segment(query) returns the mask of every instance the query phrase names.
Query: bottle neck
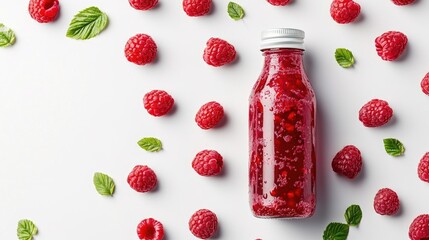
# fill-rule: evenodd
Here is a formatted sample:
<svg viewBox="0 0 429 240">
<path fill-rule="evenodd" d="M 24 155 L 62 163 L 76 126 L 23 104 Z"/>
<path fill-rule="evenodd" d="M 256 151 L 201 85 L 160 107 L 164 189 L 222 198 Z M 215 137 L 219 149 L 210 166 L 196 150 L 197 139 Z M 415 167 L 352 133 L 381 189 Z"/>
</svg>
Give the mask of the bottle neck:
<svg viewBox="0 0 429 240">
<path fill-rule="evenodd" d="M 269 67 L 272 71 L 271 66 L 278 70 L 294 70 L 294 69 L 299 71 L 303 69 L 303 54 L 304 50 L 299 49 L 280 48 L 282 49 L 267 49 L 262 51 L 265 58 L 265 67 Z"/>
</svg>

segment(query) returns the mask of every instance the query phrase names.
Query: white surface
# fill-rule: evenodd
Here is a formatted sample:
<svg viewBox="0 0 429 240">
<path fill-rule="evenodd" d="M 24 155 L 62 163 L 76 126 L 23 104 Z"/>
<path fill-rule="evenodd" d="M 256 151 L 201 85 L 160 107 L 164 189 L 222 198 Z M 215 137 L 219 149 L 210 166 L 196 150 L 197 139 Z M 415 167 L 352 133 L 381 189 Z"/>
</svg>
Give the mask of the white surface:
<svg viewBox="0 0 429 240">
<path fill-rule="evenodd" d="M 429 98 L 420 91 L 420 80 L 429 69 L 427 58 L 429 53 L 428 36 L 423 24 L 428 22 L 429 1 L 419 1 L 414 6 L 398 7 L 388 1 L 360 1 L 362 14 L 359 22 L 347 25 L 336 24 L 329 15 L 330 1 L 298 0 L 286 7 L 273 7 L 263 0 L 238 0 L 247 12 L 244 20 L 235 22 L 226 15 L 227 0 L 215 0 L 212 15 L 198 18 L 187 17 L 181 7 L 181 1 L 161 1 L 159 7 L 153 11 L 141 12 L 132 9 L 126 1 L 61 1 L 61 17 L 53 24 L 40 24 L 31 19 L 27 11 L 27 1 L 12 1 L 0 0 L 0 21 L 15 30 L 18 39 L 15 46 L 0 50 L 0 239 L 15 239 L 18 219 L 31 218 L 41 230 L 37 240 L 64 239 L 137 239 L 135 229 L 141 219 L 153 217 L 163 222 L 168 239 L 195 239 L 188 230 L 187 223 L 191 213 L 200 208 L 209 208 L 217 214 L 220 222 L 218 239 L 261 239 L 268 240 L 293 239 L 320 239 L 325 226 L 332 221 L 343 221 L 344 210 L 351 204 L 361 204 L 364 214 L 360 228 L 351 228 L 349 239 L 407 239 L 408 226 L 414 217 L 422 213 L 428 213 L 429 185 L 419 180 L 416 171 L 419 159 L 428 149 Z M 316 216 L 305 220 L 265 220 L 252 217 L 248 205 L 247 187 L 248 141 L 247 137 L 248 95 L 261 70 L 263 57 L 259 51 L 260 31 L 272 27 L 295 27 L 306 31 L 306 68 L 318 98 L 318 204 Z M 78 41 L 64 37 L 68 24 L 74 14 L 93 4 L 108 14 L 111 23 L 104 32 L 92 40 Z M 122 53 L 126 40 L 136 33 L 149 33 L 159 46 L 159 57 L 155 64 L 141 67 L 127 62 Z M 330 167 L 332 156 L 346 144 L 354 144 L 361 149 L 364 160 L 364 169 L 357 181 L 349 181 L 334 174 Z M 408 52 L 399 62 L 384 62 L 375 54 L 374 38 L 387 30 L 401 30 L 409 37 Z M 358 121 L 357 112 L 364 103 L 374 97 L 386 99 L 395 111 L 394 121 L 386 127 L 375 129 L 366 128 Z M 201 59 L 205 43 L 212 36 L 224 38 L 234 45 L 238 52 L 238 61 L 230 66 L 215 68 L 209 66 Z M 225 173 L 222 177 L 206 178 L 198 176 L 190 166 L 194 155 L 204 148 L 217 149 L 225 158 Z M 160 118 L 151 117 L 142 106 L 142 95 L 153 89 L 165 89 L 174 96 L 177 108 L 173 115 Z M 213 99 L 224 105 L 228 120 L 226 125 L 216 130 L 204 131 L 197 127 L 193 119 L 198 107 Z M 125 181 L 128 174 L 135 164 L 149 164 L 159 176 L 159 187 L 156 192 L 144 194 L 135 193 Z M 389 187 L 397 191 L 402 204 L 401 213 L 393 218 L 376 215 L 371 205 L 375 194 L 380 187 Z M 95 171 L 105 172 L 113 177 L 118 186 L 114 198 L 99 197 L 93 186 L 92 177 Z M 345 47 L 353 51 L 357 61 L 353 69 L 344 69 L 338 66 L 333 57 L 336 47 Z M 386 137 L 396 137 L 406 145 L 406 155 L 399 158 L 390 157 L 384 151 L 382 139 Z M 166 150 L 153 154 L 141 150 L 136 143 L 143 136 L 157 136 L 163 141 Z"/>
</svg>

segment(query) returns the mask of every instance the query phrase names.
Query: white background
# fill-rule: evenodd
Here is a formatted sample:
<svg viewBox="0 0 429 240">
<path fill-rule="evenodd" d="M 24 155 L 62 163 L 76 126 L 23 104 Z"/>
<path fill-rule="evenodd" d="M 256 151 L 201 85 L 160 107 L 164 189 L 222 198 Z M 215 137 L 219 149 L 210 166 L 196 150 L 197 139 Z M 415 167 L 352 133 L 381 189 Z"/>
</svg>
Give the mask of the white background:
<svg viewBox="0 0 429 240">
<path fill-rule="evenodd" d="M 188 229 L 188 219 L 196 209 L 209 208 L 220 218 L 217 239 L 319 240 L 327 224 L 332 221 L 343 221 L 344 210 L 351 204 L 360 204 L 364 214 L 360 228 L 351 228 L 349 239 L 408 239 L 408 225 L 419 214 L 428 213 L 429 185 L 419 180 L 416 173 L 419 160 L 429 148 L 429 98 L 420 91 L 420 81 L 429 69 L 429 50 L 427 29 L 429 2 L 419 0 L 413 6 L 398 7 L 388 0 L 360 1 L 362 12 L 358 22 L 341 26 L 332 20 L 329 13 L 330 1 L 296 0 L 289 6 L 275 7 L 262 0 L 237 0 L 247 12 L 242 21 L 231 21 L 226 12 L 227 0 L 214 0 L 211 15 L 197 18 L 188 17 L 182 10 L 181 1 L 162 0 L 156 9 L 145 12 L 135 10 L 125 1 L 78 0 L 61 2 L 61 14 L 55 23 L 40 24 L 30 18 L 27 9 L 28 1 L 0 1 L 0 21 L 14 30 L 17 36 L 16 45 L 0 51 L 0 239 L 16 239 L 17 221 L 24 218 L 32 219 L 40 229 L 38 240 L 137 239 L 136 226 L 143 218 L 154 217 L 164 224 L 167 240 L 195 239 Z M 303 220 L 267 220 L 254 218 L 249 210 L 247 191 L 248 140 L 247 135 L 248 95 L 262 68 L 262 56 L 258 49 L 261 30 L 272 27 L 294 27 L 306 30 L 305 66 L 316 93 L 318 102 L 318 210 L 312 218 Z M 109 27 L 93 40 L 81 41 L 65 38 L 65 32 L 74 14 L 94 4 L 109 15 Z M 126 61 L 123 51 L 126 40 L 137 33 L 146 33 L 153 37 L 159 48 L 158 57 L 154 65 L 138 66 Z M 357 180 L 351 181 L 335 175 L 330 166 L 334 154 L 347 144 L 354 144 L 361 150 L 364 161 L 363 170 Z M 398 62 L 385 62 L 375 53 L 374 38 L 389 30 L 400 30 L 409 37 L 408 50 Z M 371 98 L 382 98 L 389 102 L 395 113 L 390 125 L 375 129 L 365 128 L 358 120 L 358 109 Z M 211 37 L 219 37 L 231 42 L 239 53 L 235 64 L 218 68 L 210 67 L 201 59 L 205 43 Z M 217 177 L 200 177 L 190 166 L 196 152 L 206 148 L 218 150 L 225 158 L 224 175 Z M 176 110 L 168 116 L 159 118 L 151 117 L 142 106 L 142 96 L 152 89 L 165 89 L 176 99 Z M 194 122 L 194 117 L 200 105 L 215 99 L 224 106 L 228 118 L 225 126 L 204 132 Z M 127 174 L 136 164 L 147 164 L 158 174 L 159 186 L 155 192 L 140 194 L 131 189 L 126 182 Z M 389 187 L 397 191 L 401 201 L 401 211 L 396 217 L 378 216 L 373 209 L 373 198 L 378 188 Z M 95 171 L 107 173 L 115 179 L 117 190 L 113 198 L 99 196 L 91 182 Z M 337 47 L 348 47 L 356 56 L 356 65 L 349 70 L 339 67 L 332 56 Z M 406 146 L 405 156 L 394 158 L 385 153 L 382 140 L 387 137 L 399 138 Z M 146 153 L 135 143 L 144 136 L 156 136 L 164 142 L 164 150 L 159 153 Z"/>
</svg>

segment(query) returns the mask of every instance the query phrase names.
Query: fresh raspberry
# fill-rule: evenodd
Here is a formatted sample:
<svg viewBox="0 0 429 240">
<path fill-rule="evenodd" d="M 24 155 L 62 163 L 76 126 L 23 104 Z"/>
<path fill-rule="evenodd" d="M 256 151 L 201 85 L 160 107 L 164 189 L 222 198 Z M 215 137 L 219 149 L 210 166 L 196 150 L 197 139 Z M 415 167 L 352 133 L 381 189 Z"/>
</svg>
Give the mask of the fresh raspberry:
<svg viewBox="0 0 429 240">
<path fill-rule="evenodd" d="M 30 0 L 28 9 L 31 17 L 37 21 L 41 23 L 46 23 L 51 22 L 55 20 L 60 10 L 59 0 Z"/>
<path fill-rule="evenodd" d="M 217 67 L 227 64 L 231 62 L 235 59 L 236 53 L 236 51 L 233 45 L 232 45 L 226 41 L 218 38 L 210 38 L 207 42 L 203 57 L 204 61 L 208 64 Z"/>
<path fill-rule="evenodd" d="M 374 99 L 363 105 L 359 112 L 359 120 L 367 127 L 377 127 L 381 126 L 385 124 L 391 119 L 393 115 L 393 111 L 386 101 L 378 99 Z"/>
<path fill-rule="evenodd" d="M 412 4 L 415 0 L 392 0 L 392 1 L 395 5 L 399 5 L 399 6 Z"/>
<path fill-rule="evenodd" d="M 429 182 L 429 152 L 427 152 L 421 159 L 418 165 L 418 175 L 421 180 L 427 182 Z"/>
<path fill-rule="evenodd" d="M 393 61 L 399 58 L 399 57 L 404 51 L 406 47 L 408 40 L 406 35 L 400 32 L 396 31 L 389 31 L 384 33 L 380 36 L 375 39 L 375 43 L 377 54 L 384 60 L 389 61 Z"/>
<path fill-rule="evenodd" d="M 187 15 L 193 17 L 202 16 L 208 14 L 210 10 L 212 4 L 212 0 L 183 0 L 183 4 L 182 2 L 183 8 L 184 10 Z"/>
<path fill-rule="evenodd" d="M 359 173 L 361 171 L 362 165 L 362 161 L 361 154 L 359 150 L 359 149 L 352 145 L 347 145 L 334 156 L 332 163 L 332 167 L 333 171 L 341 175 L 343 175 L 351 179 L 355 178 Z"/>
<path fill-rule="evenodd" d="M 149 35 L 143 34 L 137 34 L 130 38 L 127 42 L 125 46 L 125 55 L 128 60 L 129 61 L 139 65 L 143 65 L 153 62 L 157 54 L 157 46 L 153 39 Z"/>
<path fill-rule="evenodd" d="M 195 120 L 198 126 L 203 129 L 209 129 L 214 127 L 220 122 L 224 115 L 224 110 L 222 106 L 218 103 L 214 101 L 205 104 L 200 108 L 196 115 Z"/>
<path fill-rule="evenodd" d="M 427 95 L 429 95 L 429 74 L 428 72 L 422 80 L 421 83 L 421 88 L 424 94 L 425 93 Z"/>
<path fill-rule="evenodd" d="M 271 5 L 278 6 L 284 6 L 291 2 L 291 0 L 267 0 Z"/>
<path fill-rule="evenodd" d="M 189 221 L 189 228 L 193 235 L 201 239 L 206 239 L 212 237 L 215 233 L 216 232 L 218 223 L 216 214 L 207 209 L 200 209 L 192 215 Z"/>
<path fill-rule="evenodd" d="M 162 223 L 152 218 L 149 218 L 142 220 L 137 227 L 137 233 L 140 240 L 162 240 L 164 236 L 164 231 Z"/>
<path fill-rule="evenodd" d="M 131 188 L 138 192 L 143 192 L 141 193 L 147 192 L 153 190 L 156 186 L 157 182 L 157 178 L 155 173 L 152 169 L 145 165 L 138 165 L 133 168 L 133 169 L 128 176 L 127 181 Z"/>
<path fill-rule="evenodd" d="M 192 166 L 195 171 L 200 175 L 205 176 L 212 176 L 217 175 L 221 172 L 223 165 L 223 158 L 217 151 L 213 150 L 203 150 L 196 155 L 192 163 Z"/>
<path fill-rule="evenodd" d="M 411 224 L 409 228 L 409 238 L 412 240 L 425 240 L 429 239 L 429 214 L 422 214 L 415 218 Z"/>
<path fill-rule="evenodd" d="M 153 8 L 157 5 L 158 1 L 159 0 L 129 0 L 129 3 L 134 9 L 139 10 L 148 10 Z"/>
<path fill-rule="evenodd" d="M 374 208 L 377 213 L 381 215 L 393 215 L 397 213 L 399 209 L 400 205 L 399 199 L 397 193 L 394 191 L 388 188 L 381 188 L 376 194 L 374 198 Z"/>
<path fill-rule="evenodd" d="M 170 95 L 166 92 L 162 90 L 153 90 L 144 95 L 143 101 L 144 105 L 144 106 L 148 113 L 154 116 L 162 116 L 166 114 L 172 109 L 174 102 L 174 100 L 171 95 Z"/>
<path fill-rule="evenodd" d="M 360 13 L 361 8 L 360 5 L 352 0 L 334 0 L 331 5 L 330 12 L 331 15 L 334 20 L 338 23 L 343 24 L 350 23 L 356 20 Z"/>
</svg>

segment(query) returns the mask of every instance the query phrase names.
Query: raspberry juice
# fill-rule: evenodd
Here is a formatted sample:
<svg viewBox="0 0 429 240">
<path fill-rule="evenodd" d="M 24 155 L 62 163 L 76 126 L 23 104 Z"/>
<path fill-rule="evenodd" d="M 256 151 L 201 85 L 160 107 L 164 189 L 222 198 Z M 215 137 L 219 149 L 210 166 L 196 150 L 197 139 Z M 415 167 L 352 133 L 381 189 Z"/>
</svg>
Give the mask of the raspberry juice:
<svg viewBox="0 0 429 240">
<path fill-rule="evenodd" d="M 314 93 L 303 67 L 303 46 L 304 32 L 296 29 L 272 29 L 263 31 L 261 49 L 265 58 L 262 73 L 254 86 L 250 96 L 249 119 L 249 143 L 250 147 L 249 176 L 249 187 L 250 203 L 254 216 L 264 218 L 304 218 L 312 216 L 315 210 L 316 198 L 315 192 L 316 178 L 315 127 L 315 120 L 316 102 Z"/>
</svg>

